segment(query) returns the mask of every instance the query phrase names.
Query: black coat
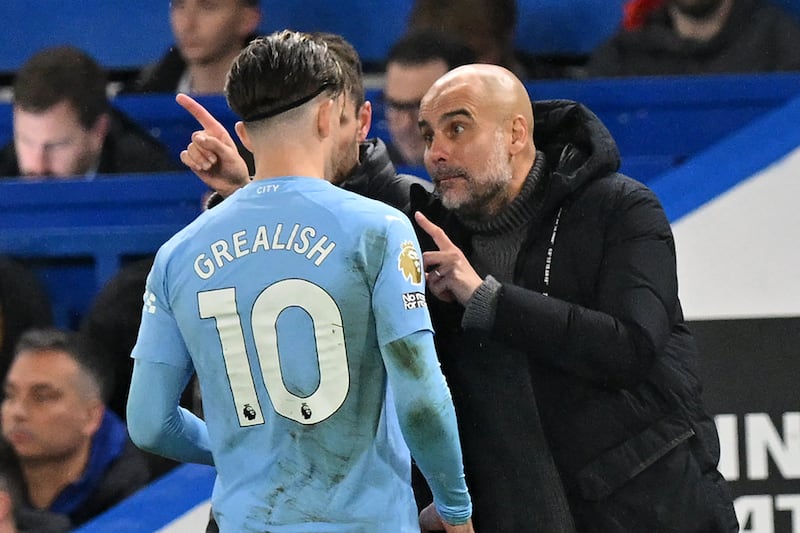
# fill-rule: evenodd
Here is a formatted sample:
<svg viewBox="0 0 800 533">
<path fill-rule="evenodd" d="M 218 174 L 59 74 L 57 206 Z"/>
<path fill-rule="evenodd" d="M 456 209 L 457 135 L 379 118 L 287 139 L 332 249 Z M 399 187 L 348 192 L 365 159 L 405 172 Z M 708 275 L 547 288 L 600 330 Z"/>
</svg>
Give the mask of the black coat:
<svg viewBox="0 0 800 533">
<path fill-rule="evenodd" d="M 342 185 L 343 189 L 377 200 L 392 206 L 410 215 L 410 189 L 412 184 L 417 184 L 427 191 L 432 190 L 432 182 L 409 174 L 398 174 L 391 160 L 385 143 L 381 139 L 373 138 L 361 143 L 360 150 L 359 164 L 346 179 Z"/>
<path fill-rule="evenodd" d="M 800 70 L 800 25 L 791 14 L 763 0 L 734 0 L 731 11 L 720 32 L 707 42 L 683 38 L 675 32 L 665 6 L 653 11 L 639 30 L 621 29 L 593 52 L 586 66 L 587 73 L 592 76 L 693 75 L 719 73 L 746 73 Z"/>
<path fill-rule="evenodd" d="M 494 316 L 487 318 L 488 331 L 461 328 L 463 307 L 428 297 L 441 364 L 454 398 L 464 454 L 467 480 L 474 499 L 476 531 L 527 531 L 549 503 L 541 493 L 551 488 L 536 485 L 536 455 L 541 453 L 538 415 L 562 480 L 578 531 L 607 533 L 656 531 L 697 532 L 738 531 L 731 498 L 716 466 L 720 453 L 714 421 L 703 411 L 696 369 L 697 350 L 684 322 L 677 295 L 675 252 L 669 223 L 655 195 L 643 185 L 616 172 L 620 159 L 614 140 L 597 118 L 582 105 L 565 101 L 535 102 L 535 144 L 548 163 L 532 199 L 539 207 L 517 260 L 513 282 L 502 284 Z M 466 228 L 433 197 L 415 189 L 411 205 L 424 211 L 470 257 L 470 235 Z M 430 238 L 419 233 L 423 250 L 434 248 Z"/>
</svg>

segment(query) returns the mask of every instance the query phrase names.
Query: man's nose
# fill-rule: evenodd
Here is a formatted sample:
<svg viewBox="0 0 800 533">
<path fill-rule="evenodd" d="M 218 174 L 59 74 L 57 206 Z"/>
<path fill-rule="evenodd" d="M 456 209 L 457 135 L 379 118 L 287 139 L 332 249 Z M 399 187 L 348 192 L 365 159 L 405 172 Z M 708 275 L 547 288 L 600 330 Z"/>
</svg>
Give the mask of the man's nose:
<svg viewBox="0 0 800 533">
<path fill-rule="evenodd" d="M 24 165 L 23 171 L 27 174 L 38 175 L 46 175 L 50 174 L 50 170 L 49 154 L 46 147 L 33 147 L 26 150 Z"/>
<path fill-rule="evenodd" d="M 449 156 L 449 146 L 445 139 L 434 137 L 431 141 L 426 151 L 426 158 L 432 162 L 439 162 L 446 161 Z"/>
</svg>

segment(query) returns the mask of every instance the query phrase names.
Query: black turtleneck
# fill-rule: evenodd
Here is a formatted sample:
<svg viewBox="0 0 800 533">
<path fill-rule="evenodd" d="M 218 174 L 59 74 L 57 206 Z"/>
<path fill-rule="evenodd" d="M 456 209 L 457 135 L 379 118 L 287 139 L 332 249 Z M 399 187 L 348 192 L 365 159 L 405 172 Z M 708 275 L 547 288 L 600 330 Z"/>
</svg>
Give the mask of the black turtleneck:
<svg viewBox="0 0 800 533">
<path fill-rule="evenodd" d="M 516 260 L 531 223 L 540 205 L 534 199 L 534 193 L 544 174 L 546 166 L 545 155 L 539 150 L 533 165 L 519 194 L 495 216 L 485 221 L 460 219 L 460 222 L 472 232 L 470 264 L 484 280 L 467 303 L 461 326 L 482 329 L 490 328 L 496 304 L 501 286 L 500 282 L 512 282 Z"/>
</svg>

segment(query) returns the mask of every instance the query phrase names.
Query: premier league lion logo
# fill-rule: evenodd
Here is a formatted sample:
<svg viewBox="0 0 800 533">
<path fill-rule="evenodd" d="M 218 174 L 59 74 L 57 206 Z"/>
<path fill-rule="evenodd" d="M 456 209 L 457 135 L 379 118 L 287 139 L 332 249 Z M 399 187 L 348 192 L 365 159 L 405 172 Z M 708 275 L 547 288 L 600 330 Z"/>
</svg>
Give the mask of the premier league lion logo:
<svg viewBox="0 0 800 533">
<path fill-rule="evenodd" d="M 415 285 L 421 284 L 422 280 L 422 263 L 419 255 L 414 245 L 411 241 L 406 241 L 401 244 L 401 252 L 398 259 L 398 268 L 406 280 Z"/>
</svg>

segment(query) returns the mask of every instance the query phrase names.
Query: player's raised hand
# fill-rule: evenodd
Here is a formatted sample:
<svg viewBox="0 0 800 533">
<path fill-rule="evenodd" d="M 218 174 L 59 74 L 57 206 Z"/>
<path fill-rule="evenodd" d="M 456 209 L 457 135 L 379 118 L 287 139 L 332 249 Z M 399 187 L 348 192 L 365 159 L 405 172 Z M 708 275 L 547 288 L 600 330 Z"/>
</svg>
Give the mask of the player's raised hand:
<svg viewBox="0 0 800 533">
<path fill-rule="evenodd" d="M 234 140 L 222 124 L 218 121 L 198 102 L 186 94 L 180 93 L 176 97 L 176 102 L 189 112 L 198 122 L 203 129 L 193 132 L 191 140 L 186 149 L 181 152 L 180 157 L 181 161 L 198 176 L 201 180 L 225 198 L 249 182 L 247 165 L 240 155 Z"/>
<path fill-rule="evenodd" d="M 421 212 L 415 212 L 415 219 L 421 229 L 431 236 L 439 251 L 428 251 L 423 253 L 423 263 L 425 268 L 427 286 L 436 297 L 444 301 L 452 301 L 456 300 L 463 305 L 467 303 L 475 291 L 481 284 L 483 280 L 472 267 L 460 249 L 449 239 L 444 231 L 425 217 Z"/>
</svg>

